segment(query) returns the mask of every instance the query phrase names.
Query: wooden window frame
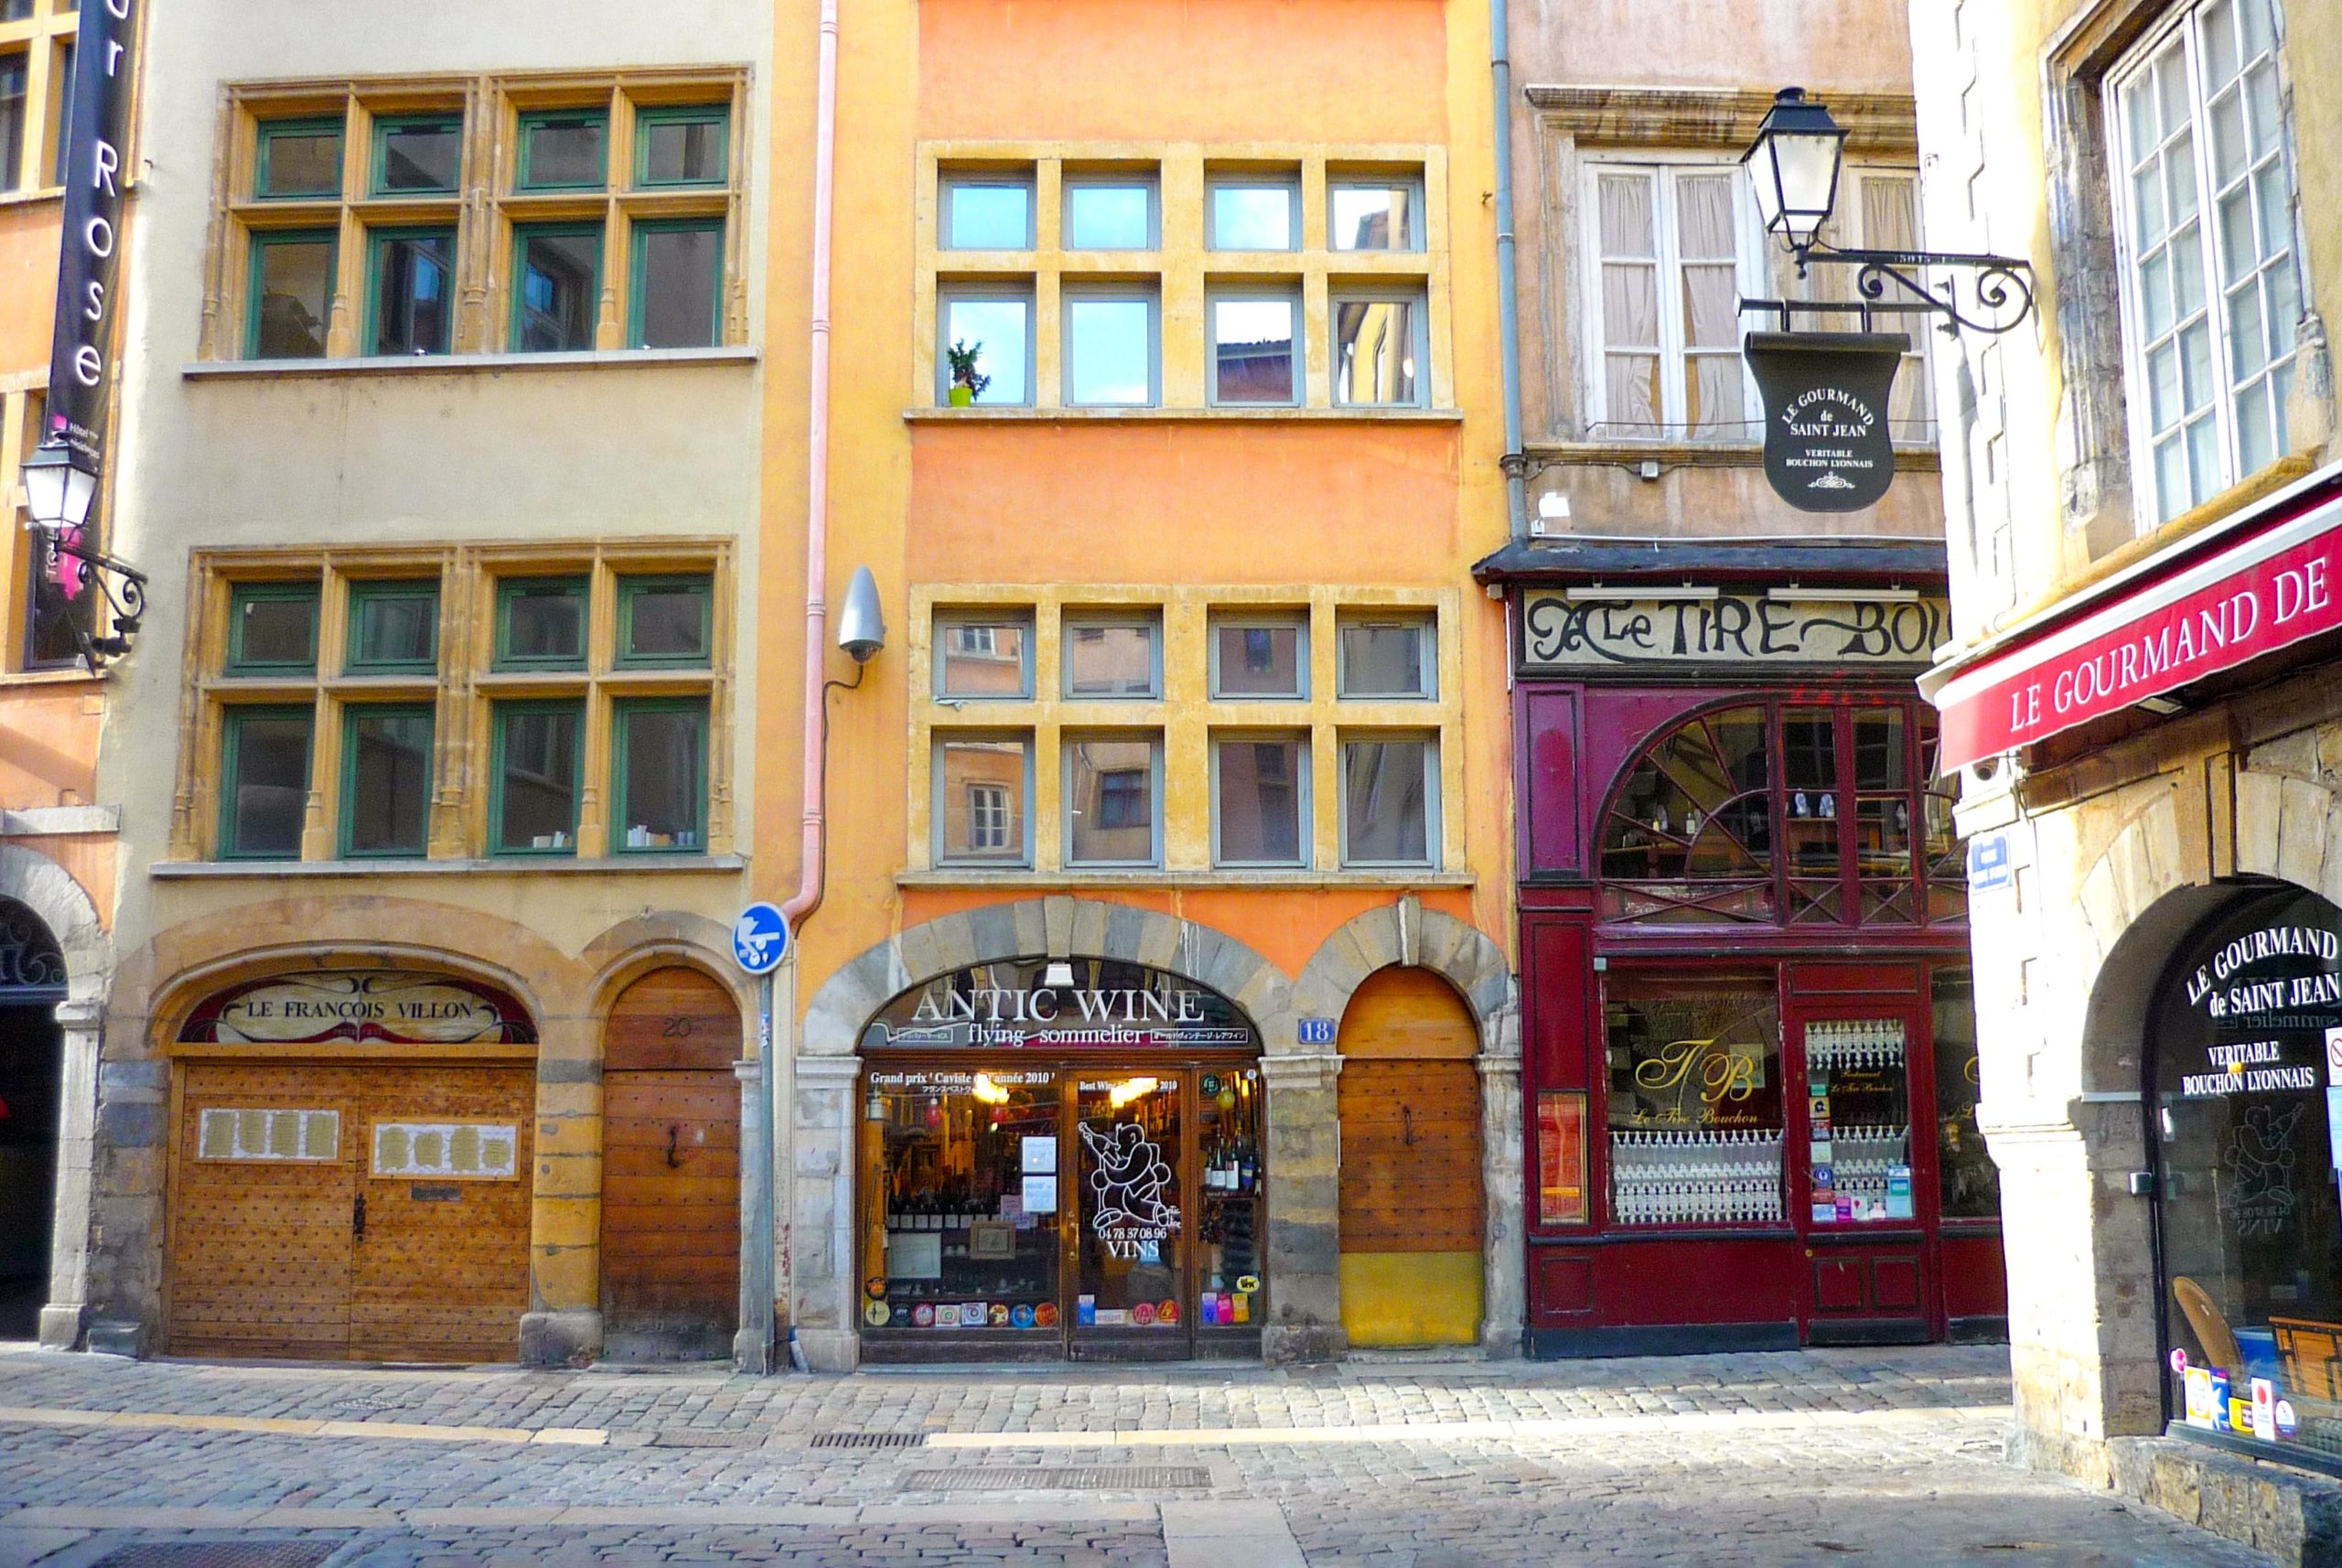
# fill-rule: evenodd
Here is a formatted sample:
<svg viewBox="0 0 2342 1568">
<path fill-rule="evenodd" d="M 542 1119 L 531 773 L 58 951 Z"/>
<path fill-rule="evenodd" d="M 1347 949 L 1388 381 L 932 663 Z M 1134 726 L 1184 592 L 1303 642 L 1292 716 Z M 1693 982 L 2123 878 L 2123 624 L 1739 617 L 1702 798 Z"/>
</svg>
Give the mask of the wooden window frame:
<svg viewBox="0 0 2342 1568">
<path fill-rule="evenodd" d="M 441 584 L 436 577 L 356 579 L 348 587 L 347 645 L 343 663 L 344 673 L 376 675 L 435 675 L 442 656 L 439 618 Z M 367 660 L 361 657 L 362 605 L 371 601 L 401 598 L 426 599 L 432 604 L 432 655 L 426 660 Z"/>
<path fill-rule="evenodd" d="M 630 272 L 628 296 L 627 346 L 636 349 L 646 349 L 649 251 L 640 240 L 647 234 L 712 231 L 717 237 L 714 262 L 715 275 L 711 294 L 710 347 L 721 339 L 724 307 L 722 279 L 725 220 L 720 216 L 637 220 L 630 225 L 628 247 Z"/>
<path fill-rule="evenodd" d="M 579 855 L 585 797 L 589 787 L 586 772 L 586 731 L 590 714 L 585 693 L 567 696 L 498 699 L 492 703 L 489 714 L 492 747 L 489 798 L 487 854 L 497 859 L 545 858 L 575 859 Z M 572 746 L 575 795 L 566 846 L 510 846 L 501 840 L 506 797 L 508 721 L 515 717 L 554 714 L 574 712 L 577 722 Z"/>
<path fill-rule="evenodd" d="M 338 142 L 337 162 L 347 162 L 349 142 L 349 121 L 345 115 L 294 115 L 264 119 L 255 124 L 255 142 L 250 189 L 255 202 L 298 202 L 333 199 L 339 194 L 340 181 L 314 190 L 276 191 L 267 188 L 272 145 L 278 137 L 319 136 L 330 132 Z"/>
<path fill-rule="evenodd" d="M 563 574 L 555 575 L 519 575 L 499 578 L 495 585 L 493 671 L 500 672 L 521 671 L 582 672 L 588 667 L 592 649 L 591 600 L 592 584 L 589 575 Z M 581 601 L 579 652 L 573 656 L 513 655 L 510 651 L 510 608 L 512 599 L 524 590 L 560 589 L 564 596 Z"/>
<path fill-rule="evenodd" d="M 622 842 L 628 813 L 628 778 L 627 765 L 632 719 L 643 714 L 685 714 L 698 719 L 699 787 L 694 803 L 693 832 L 701 846 L 705 843 L 707 816 L 707 750 L 711 730 L 707 700 L 703 696 L 629 696 L 612 699 L 609 778 L 611 839 L 609 849 L 612 854 L 700 853 L 700 848 L 679 849 L 674 846 L 629 846 Z"/>
<path fill-rule="evenodd" d="M 510 249 L 512 274 L 509 316 L 506 325 L 506 351 L 513 356 L 584 351 L 569 345 L 552 349 L 522 349 L 524 318 L 527 308 L 525 287 L 528 246 L 539 239 L 591 238 L 595 248 L 595 271 L 589 293 L 596 313 L 610 262 L 606 225 L 593 220 L 551 220 L 513 224 L 511 231 Z"/>
<path fill-rule="evenodd" d="M 650 132 L 656 126 L 710 123 L 720 128 L 716 157 L 719 166 L 728 166 L 731 152 L 732 130 L 730 104 L 664 104 L 637 109 L 633 161 L 635 187 L 643 189 L 704 189 L 723 184 L 721 175 L 714 179 L 654 179 L 649 173 Z"/>
<path fill-rule="evenodd" d="M 379 229 L 455 229 L 449 301 L 451 357 L 460 361 L 516 352 L 516 231 L 544 224 L 575 224 L 601 231 L 590 333 L 576 352 L 736 353 L 749 342 L 751 151 L 744 135 L 751 76 L 746 68 L 643 68 L 583 75 L 564 71 L 380 77 L 229 85 L 225 145 L 214 192 L 214 225 L 199 356 L 206 360 L 247 360 L 254 331 L 250 237 L 265 230 L 330 229 L 338 233 L 323 358 L 403 362 L 410 357 L 372 355 L 373 232 Z M 714 330 L 705 349 L 659 350 L 631 349 L 628 301 L 607 312 L 601 297 L 610 279 L 631 280 L 636 225 L 720 221 Z M 338 116 L 344 127 L 341 185 L 312 196 L 259 197 L 255 185 L 266 124 L 323 123 Z M 583 113 L 605 116 L 603 179 L 596 185 L 535 186 L 527 177 L 522 123 Z M 457 189 L 389 192 L 381 188 L 387 133 L 409 124 L 452 124 L 460 135 Z M 639 180 L 640 134 L 659 123 L 694 119 L 725 125 L 717 177 L 702 183 Z"/>
<path fill-rule="evenodd" d="M 427 855 L 432 835 L 433 790 L 428 770 L 424 787 L 423 843 L 412 850 L 359 851 L 353 848 L 358 767 L 357 725 L 365 719 L 394 716 L 424 718 L 430 734 L 425 745 L 426 770 L 436 749 L 438 728 L 435 704 L 429 702 L 387 702 L 383 703 L 349 703 L 342 704 L 340 778 L 337 813 L 337 859 L 349 860 L 421 859 Z"/>
<path fill-rule="evenodd" d="M 322 644 L 322 593 L 317 582 L 287 580 L 239 583 L 231 593 L 227 652 L 222 672 L 230 676 L 313 679 L 317 670 Z M 310 604 L 309 654 L 300 661 L 254 660 L 243 657 L 243 618 L 240 612 L 242 606 L 255 602 L 289 602 L 305 600 Z"/>
<path fill-rule="evenodd" d="M 79 10 L 67 7 L 60 0 L 31 0 L 28 16 L 0 23 L 0 54 L 23 56 L 25 76 L 23 134 L 15 167 L 0 171 L 0 195 L 25 196 L 59 190 L 63 186 L 61 161 L 65 153 L 65 120 L 71 94 L 70 64 L 79 32 Z"/>
<path fill-rule="evenodd" d="M 244 724 L 259 718 L 298 719 L 308 725 L 306 770 L 314 776 L 318 752 L 315 707 L 298 703 L 228 703 L 221 714 L 219 810 L 217 827 L 218 858 L 224 861 L 282 863 L 300 858 L 297 851 L 292 855 L 264 854 L 238 848 L 234 832 L 235 806 L 241 761 L 237 740 Z"/>
<path fill-rule="evenodd" d="M 735 710 L 737 542 L 696 536 L 598 542 L 197 550 L 192 558 L 188 632 L 188 704 L 183 712 L 170 861 L 221 859 L 220 768 L 225 715 L 231 707 L 288 703 L 314 713 L 308 813 L 299 859 L 338 864 L 343 845 L 347 713 L 357 704 L 432 705 L 435 713 L 427 859 L 435 870 L 509 871 L 516 854 L 491 853 L 497 705 L 545 700 L 576 704 L 584 715 L 575 859 L 591 864 L 612 860 L 613 706 L 638 699 L 685 702 L 705 715 L 699 845 L 662 852 L 679 861 L 701 862 L 735 854 L 734 791 L 743 730 Z M 692 664 L 622 667 L 617 658 L 619 587 L 630 579 L 708 582 L 709 657 Z M 496 667 L 500 585 L 536 581 L 583 585 L 586 658 L 561 668 Z M 313 583 L 319 596 L 315 666 L 238 671 L 228 666 L 229 640 L 240 593 L 307 593 Z M 352 660 L 356 622 L 370 595 L 435 590 L 436 664 L 386 667 Z"/>
<path fill-rule="evenodd" d="M 516 193 L 574 192 L 605 191 L 609 188 L 614 128 L 608 109 L 601 106 L 566 106 L 525 110 L 518 113 L 513 188 Z M 601 166 L 596 178 L 574 181 L 542 181 L 533 177 L 532 167 L 534 133 L 562 122 L 596 124 L 601 132 Z"/>
<path fill-rule="evenodd" d="M 333 334 L 334 281 L 341 264 L 340 232 L 336 229 L 304 226 L 254 231 L 249 240 L 244 318 L 245 333 L 242 360 L 259 362 L 309 360 L 315 355 L 263 356 L 259 352 L 262 323 L 261 301 L 263 275 L 261 256 L 265 249 L 280 245 L 323 243 L 327 248 L 328 264 L 324 347 L 329 348 Z"/>
<path fill-rule="evenodd" d="M 401 241 L 444 235 L 448 242 L 449 269 L 448 297 L 446 302 L 447 338 L 444 346 L 417 353 L 413 350 L 401 351 L 401 357 L 427 357 L 452 352 L 456 307 L 454 286 L 458 231 L 454 224 L 382 225 L 367 229 L 367 272 L 361 318 L 357 326 L 369 356 L 380 357 L 388 354 L 376 338 L 381 321 L 383 254 L 388 244 Z"/>
<path fill-rule="evenodd" d="M 620 575 L 617 588 L 617 621 L 613 664 L 622 670 L 706 669 L 712 653 L 714 584 L 709 575 L 695 574 Z M 693 655 L 643 655 L 629 652 L 636 600 L 647 593 L 676 590 L 682 588 L 697 588 L 700 596 L 702 651 Z"/>
</svg>

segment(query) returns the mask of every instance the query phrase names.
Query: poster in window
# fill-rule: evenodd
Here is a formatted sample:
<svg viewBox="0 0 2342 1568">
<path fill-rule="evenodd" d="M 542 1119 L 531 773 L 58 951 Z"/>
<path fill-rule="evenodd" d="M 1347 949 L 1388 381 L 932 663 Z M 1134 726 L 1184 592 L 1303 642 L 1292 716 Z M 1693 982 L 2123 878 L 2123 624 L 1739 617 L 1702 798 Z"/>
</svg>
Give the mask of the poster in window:
<svg viewBox="0 0 2342 1568">
<path fill-rule="evenodd" d="M 1540 1225 L 1581 1224 L 1589 1220 L 1585 1132 L 1586 1097 L 1583 1092 L 1541 1094 L 1538 1099 L 1538 1148 L 1539 1219 Z"/>
</svg>

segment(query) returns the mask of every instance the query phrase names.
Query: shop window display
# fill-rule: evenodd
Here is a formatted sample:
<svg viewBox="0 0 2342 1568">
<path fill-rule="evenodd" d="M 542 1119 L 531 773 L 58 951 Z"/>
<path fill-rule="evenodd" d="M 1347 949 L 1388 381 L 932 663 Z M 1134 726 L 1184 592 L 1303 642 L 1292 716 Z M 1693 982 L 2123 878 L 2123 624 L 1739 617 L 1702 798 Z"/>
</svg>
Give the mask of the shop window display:
<svg viewBox="0 0 2342 1568">
<path fill-rule="evenodd" d="M 1612 1218 L 1620 1225 L 1775 1223 L 1782 1219 L 1784 1108 L 1776 980 L 1769 972 L 1738 976 L 1612 975 L 1605 990 Z"/>
<path fill-rule="evenodd" d="M 2342 909 L 2298 888 L 2278 887 L 2230 906 L 2184 943 L 2165 972 L 2153 1016 L 2151 1138 L 2154 1151 L 2162 1304 L 2171 1356 L 2172 1407 L 2182 1431 L 2210 1434 L 2218 1441 L 2282 1447 L 2289 1458 L 2331 1469 L 2342 1462 L 2342 1208 L 2337 1199 L 2342 1042 Z"/>
</svg>

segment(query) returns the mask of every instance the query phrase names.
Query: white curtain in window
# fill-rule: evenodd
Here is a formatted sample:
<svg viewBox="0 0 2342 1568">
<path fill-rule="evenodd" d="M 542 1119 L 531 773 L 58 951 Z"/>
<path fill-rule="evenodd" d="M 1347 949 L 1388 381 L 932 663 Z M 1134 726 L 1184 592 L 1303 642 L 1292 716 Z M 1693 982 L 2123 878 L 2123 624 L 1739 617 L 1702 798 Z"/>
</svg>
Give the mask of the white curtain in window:
<svg viewBox="0 0 2342 1568">
<path fill-rule="evenodd" d="M 1601 261 L 1603 375 L 1606 393 L 1605 423 L 1607 426 L 1655 428 L 1661 422 L 1660 368 L 1655 177 L 1648 171 L 1605 172 L 1597 181 Z"/>
<path fill-rule="evenodd" d="M 1738 315 L 1737 237 L 1735 199 L 1737 171 L 1678 175 L 1673 183 L 1686 364 L 1684 406 L 1686 424 L 1693 436 L 1736 435 L 1745 420 Z"/>
</svg>

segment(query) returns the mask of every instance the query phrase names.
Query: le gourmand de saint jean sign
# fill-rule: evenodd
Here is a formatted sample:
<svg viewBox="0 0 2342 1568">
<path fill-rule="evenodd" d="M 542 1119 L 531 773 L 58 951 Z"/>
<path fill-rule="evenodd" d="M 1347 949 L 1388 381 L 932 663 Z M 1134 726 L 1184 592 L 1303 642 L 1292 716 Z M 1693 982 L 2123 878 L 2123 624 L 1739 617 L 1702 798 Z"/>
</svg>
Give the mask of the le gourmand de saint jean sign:
<svg viewBox="0 0 2342 1568">
<path fill-rule="evenodd" d="M 2282 519 L 2189 565 L 2132 588 L 2118 599 L 2072 623 L 1937 680 L 1922 681 L 1941 713 L 1942 768 L 1953 768 L 2029 744 L 2342 627 L 2342 497 L 2329 482 L 2316 492 L 2322 498 Z"/>
</svg>

